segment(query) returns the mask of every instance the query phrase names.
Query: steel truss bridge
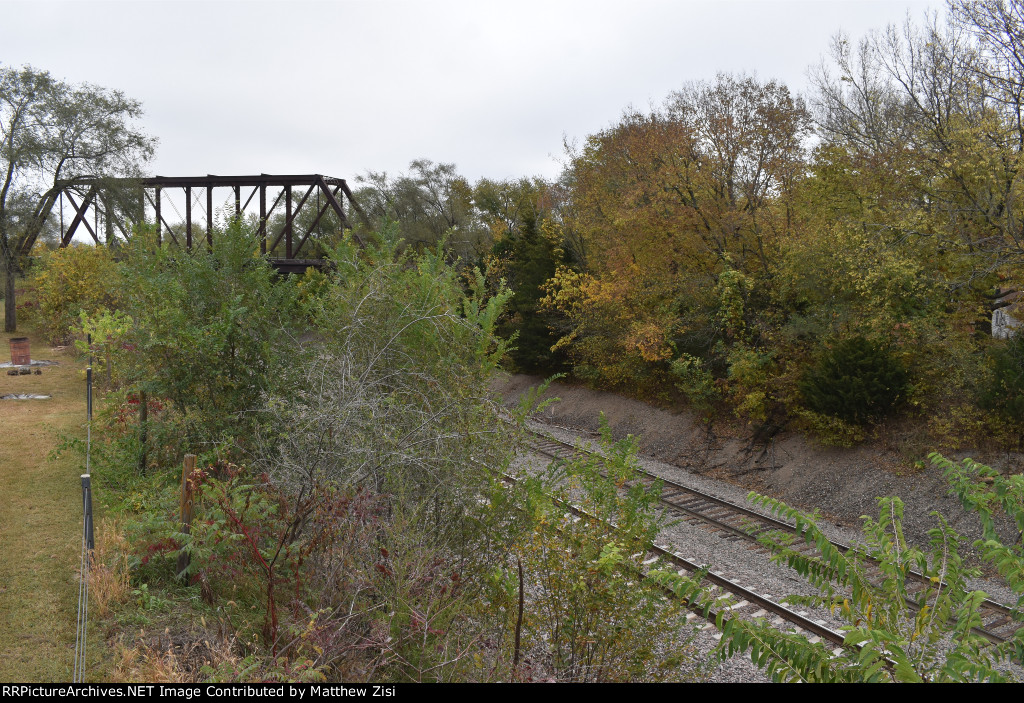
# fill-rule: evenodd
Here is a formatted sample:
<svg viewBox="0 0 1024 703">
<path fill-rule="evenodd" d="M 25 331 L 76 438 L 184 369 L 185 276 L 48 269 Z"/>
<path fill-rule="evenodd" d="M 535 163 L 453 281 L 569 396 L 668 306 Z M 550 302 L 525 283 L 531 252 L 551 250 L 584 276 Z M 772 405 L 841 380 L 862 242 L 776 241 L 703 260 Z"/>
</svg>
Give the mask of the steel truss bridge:
<svg viewBox="0 0 1024 703">
<path fill-rule="evenodd" d="M 134 230 L 144 227 L 154 231 L 158 245 L 165 242 L 190 250 L 196 246 L 214 247 L 215 215 L 219 206 L 225 217 L 257 214 L 260 250 L 280 272 L 301 272 L 310 267 L 324 265 L 323 258 L 303 258 L 303 253 L 312 254 L 306 243 L 325 227 L 351 229 L 350 210 L 363 214 L 344 179 L 320 175 L 260 175 L 247 176 L 153 177 L 135 179 L 82 177 L 60 182 L 49 192 L 40 209 L 43 219 L 51 215 L 55 206 L 59 207 L 60 247 L 68 247 L 76 234 L 84 230 L 97 245 L 111 245 L 130 238 Z M 37 238 L 23 240 L 20 253 L 27 254 Z"/>
</svg>

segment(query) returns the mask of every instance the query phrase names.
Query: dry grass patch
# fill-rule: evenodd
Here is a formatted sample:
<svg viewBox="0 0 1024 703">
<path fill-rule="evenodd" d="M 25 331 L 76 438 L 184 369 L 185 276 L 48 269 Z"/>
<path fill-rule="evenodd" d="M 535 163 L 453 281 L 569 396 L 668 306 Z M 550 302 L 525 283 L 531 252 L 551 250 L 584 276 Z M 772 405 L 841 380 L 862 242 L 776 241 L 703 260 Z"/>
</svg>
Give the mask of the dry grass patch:
<svg viewBox="0 0 1024 703">
<path fill-rule="evenodd" d="M 107 616 L 112 605 L 124 602 L 128 597 L 130 590 L 130 573 L 128 559 L 128 543 L 121 530 L 119 524 L 111 520 L 104 520 L 96 534 L 96 546 L 93 556 L 93 564 L 90 574 L 90 592 L 96 615 L 102 618 Z"/>
<path fill-rule="evenodd" d="M 48 400 L 0 401 L 0 487 L 0 543 L 5 551 L 0 562 L 0 653 L 0 681 L 45 682 L 71 680 L 74 657 L 82 522 L 80 460 L 70 455 L 54 461 L 47 458 L 61 434 L 85 437 L 85 389 L 79 366 L 70 350 L 53 350 L 29 325 L 22 325 L 17 334 L 4 334 L 0 341 L 0 360 L 9 361 L 9 338 L 29 336 L 33 358 L 57 361 L 60 365 L 44 367 L 41 375 L 10 376 L 0 372 L 0 395 L 19 393 L 50 395 Z M 87 678 L 102 676 L 96 665 L 101 659 L 103 638 L 94 632 L 90 634 Z"/>
<path fill-rule="evenodd" d="M 112 682 L 131 683 L 145 682 L 160 683 L 196 683 L 205 680 L 204 667 L 217 671 L 237 674 L 244 665 L 242 658 L 237 655 L 235 639 L 227 636 L 216 636 L 211 631 L 201 628 L 171 632 L 169 627 L 156 635 L 140 631 L 131 644 L 119 643 L 110 678 Z"/>
</svg>

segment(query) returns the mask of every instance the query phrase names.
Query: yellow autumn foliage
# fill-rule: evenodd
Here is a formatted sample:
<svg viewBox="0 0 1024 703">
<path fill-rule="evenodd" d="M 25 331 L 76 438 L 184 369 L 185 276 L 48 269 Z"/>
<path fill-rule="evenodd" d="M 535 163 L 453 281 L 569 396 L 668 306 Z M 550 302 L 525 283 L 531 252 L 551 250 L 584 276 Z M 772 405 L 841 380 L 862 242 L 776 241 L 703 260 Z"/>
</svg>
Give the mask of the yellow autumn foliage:
<svg viewBox="0 0 1024 703">
<path fill-rule="evenodd" d="M 39 324 L 53 343 L 66 343 L 70 338 L 72 328 L 78 321 L 81 311 L 92 315 L 103 309 L 114 309 L 118 307 L 120 291 L 119 281 L 120 275 L 119 267 L 108 248 L 88 246 L 78 246 L 48 252 L 43 258 L 42 264 L 36 268 L 30 280 L 30 285 L 34 290 L 39 312 Z"/>
</svg>

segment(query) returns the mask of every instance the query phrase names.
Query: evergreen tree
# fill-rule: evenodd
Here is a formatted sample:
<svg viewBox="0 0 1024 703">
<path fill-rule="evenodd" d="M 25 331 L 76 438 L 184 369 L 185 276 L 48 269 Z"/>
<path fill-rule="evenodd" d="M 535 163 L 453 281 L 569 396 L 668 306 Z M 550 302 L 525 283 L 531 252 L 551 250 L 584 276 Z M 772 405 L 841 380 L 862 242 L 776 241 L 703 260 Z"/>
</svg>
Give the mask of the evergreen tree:
<svg viewBox="0 0 1024 703">
<path fill-rule="evenodd" d="M 548 315 L 538 312 L 538 301 L 544 296 L 542 285 L 554 275 L 557 266 L 565 262 L 565 255 L 550 238 L 542 234 L 535 211 L 523 214 L 518 236 L 507 237 L 496 244 L 492 253 L 508 261 L 509 284 L 514 293 L 508 305 L 508 313 L 498 333 L 507 338 L 518 331 L 515 348 L 510 355 L 518 370 L 548 373 L 559 369 L 565 363 L 560 354 L 550 351 L 559 338 L 550 329 Z"/>
<path fill-rule="evenodd" d="M 905 392 L 908 381 L 907 371 L 888 351 L 859 336 L 844 340 L 821 356 L 817 364 L 806 372 L 799 385 L 807 406 L 817 412 L 838 417 L 848 422 L 863 424 L 881 417 L 894 408 Z"/>
</svg>

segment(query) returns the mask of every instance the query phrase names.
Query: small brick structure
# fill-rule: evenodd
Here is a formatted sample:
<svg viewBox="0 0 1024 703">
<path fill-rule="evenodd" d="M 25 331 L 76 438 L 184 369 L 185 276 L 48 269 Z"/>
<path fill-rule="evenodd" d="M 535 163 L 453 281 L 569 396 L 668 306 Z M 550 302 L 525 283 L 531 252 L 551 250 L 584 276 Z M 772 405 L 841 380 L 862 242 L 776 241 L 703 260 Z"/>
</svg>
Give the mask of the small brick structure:
<svg viewBox="0 0 1024 703">
<path fill-rule="evenodd" d="M 30 344 L 27 337 L 10 338 L 11 361 L 12 365 L 21 366 L 26 366 L 31 364 Z"/>
</svg>

